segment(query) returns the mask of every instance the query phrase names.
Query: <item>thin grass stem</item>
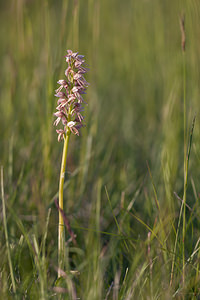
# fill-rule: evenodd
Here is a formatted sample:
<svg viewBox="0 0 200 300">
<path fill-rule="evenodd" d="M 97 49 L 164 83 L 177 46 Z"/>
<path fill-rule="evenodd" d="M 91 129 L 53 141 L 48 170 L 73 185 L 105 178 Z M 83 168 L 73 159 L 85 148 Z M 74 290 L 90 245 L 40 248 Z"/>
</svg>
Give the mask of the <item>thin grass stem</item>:
<svg viewBox="0 0 200 300">
<path fill-rule="evenodd" d="M 36 238 L 35 233 L 33 236 L 33 242 L 35 253 L 35 264 L 37 267 L 40 279 L 39 281 L 40 285 L 40 290 L 41 296 L 40 294 L 41 300 L 45 300 L 46 299 L 45 294 L 45 281 L 44 276 L 45 278 L 45 273 L 42 267 L 42 262 L 40 254 L 40 251 L 37 239 Z"/>
<path fill-rule="evenodd" d="M 187 189 L 188 173 L 189 161 L 191 148 L 192 142 L 193 133 L 195 122 L 195 118 L 194 116 L 191 130 L 190 137 L 188 147 L 188 151 L 186 159 L 185 175 L 184 180 L 184 192 L 183 199 L 180 210 L 178 223 L 174 248 L 172 262 L 171 274 L 170 281 L 170 286 L 172 286 L 174 270 L 175 261 L 176 255 L 176 251 L 178 238 L 180 227 L 181 220 L 182 214 L 183 212 L 183 250 L 184 248 L 185 230 L 185 215 L 183 211 L 184 207 L 186 210 L 186 193 Z M 186 252 L 182 253 L 183 261 L 183 283 L 184 285 L 185 279 L 185 253 Z"/>
<path fill-rule="evenodd" d="M 1 190 L 2 200 L 3 218 L 3 223 L 5 235 L 6 243 L 7 252 L 8 256 L 8 260 L 10 271 L 11 278 L 12 284 L 13 292 L 16 293 L 16 285 L 14 275 L 12 262 L 11 258 L 10 247 L 8 236 L 7 224 L 6 211 L 5 200 L 4 193 L 4 189 L 3 172 L 3 166 L 1 166 Z"/>
<path fill-rule="evenodd" d="M 187 187 L 188 177 L 188 173 L 189 161 L 191 148 L 193 133 L 195 122 L 195 118 L 194 116 L 193 120 L 190 137 L 188 148 L 188 153 L 186 159 L 185 171 L 184 182 L 184 188 L 183 203 L 184 207 L 183 218 L 183 285 L 185 281 L 185 248 L 184 244 L 185 240 L 186 226 L 186 195 Z"/>
<path fill-rule="evenodd" d="M 112 213 L 114 219 L 119 232 L 120 235 L 122 232 L 119 225 L 116 217 L 113 211 L 110 198 L 106 187 L 105 185 L 105 190 L 108 201 L 111 209 Z M 124 243 L 127 250 L 129 253 L 129 249 L 127 244 L 125 240 L 124 239 Z"/>
<path fill-rule="evenodd" d="M 184 269 L 185 261 L 185 236 L 186 218 L 186 198 L 187 180 L 188 166 L 186 161 L 187 161 L 187 132 L 186 109 L 186 66 L 185 51 L 183 51 L 183 88 L 184 106 L 184 185 L 183 204 L 183 229 L 182 227 L 183 233 L 182 231 L 183 238 L 182 245 L 182 249 L 183 261 L 182 259 L 183 265 L 183 284 L 184 286 L 185 278 L 185 273 Z"/>
<path fill-rule="evenodd" d="M 163 243 L 165 251 L 164 249 L 163 254 L 163 256 L 166 263 L 167 260 L 167 254 L 166 249 L 167 251 L 166 239 L 166 235 L 164 226 L 163 222 L 162 213 L 161 215 L 160 205 L 158 199 L 157 193 L 155 185 L 153 178 L 148 162 L 146 162 L 147 164 L 148 171 L 149 173 L 153 188 L 155 201 L 158 211 L 159 217 L 159 218 L 162 230 L 161 231 L 161 236 Z"/>
<path fill-rule="evenodd" d="M 187 151 L 187 130 L 186 109 L 186 68 L 185 47 L 186 40 L 185 29 L 185 17 L 183 14 L 180 18 L 181 39 L 183 59 L 183 111 L 184 109 L 183 116 L 184 137 L 184 183 L 183 204 L 183 220 L 182 233 L 183 237 L 182 244 L 182 257 L 183 269 L 182 271 L 183 275 L 182 275 L 183 285 L 184 287 L 185 277 L 185 273 L 184 269 L 185 261 L 185 243 L 184 245 L 185 240 L 185 236 L 186 218 L 186 199 L 187 179 Z M 182 214 L 182 209 L 181 212 Z"/>
</svg>

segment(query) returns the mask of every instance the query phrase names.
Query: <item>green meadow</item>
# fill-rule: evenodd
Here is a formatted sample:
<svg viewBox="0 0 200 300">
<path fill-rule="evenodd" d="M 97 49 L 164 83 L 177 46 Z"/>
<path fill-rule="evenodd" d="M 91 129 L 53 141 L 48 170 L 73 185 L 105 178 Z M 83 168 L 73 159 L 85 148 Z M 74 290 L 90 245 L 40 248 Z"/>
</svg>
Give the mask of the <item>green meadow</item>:
<svg viewBox="0 0 200 300">
<path fill-rule="evenodd" d="M 10 0 L 0 2 L 0 164 L 1 168 L 0 185 L 0 299 L 133 300 L 200 299 L 200 79 L 200 4 L 199 0 L 58 0 Z M 86 126 L 82 128 L 80 136 L 71 135 L 70 139 L 64 188 L 64 210 L 68 224 L 65 230 L 66 268 L 62 271 L 63 277 L 58 280 L 58 210 L 54 201 L 58 199 L 58 188 L 63 142 L 58 142 L 54 123 L 57 99 L 54 92 L 58 87 L 57 80 L 65 78 L 66 61 L 65 56 L 68 49 L 84 54 L 89 70 L 86 79 L 90 84 L 84 99 L 87 103 L 84 112 Z M 184 34 L 186 43 L 183 50 Z"/>
</svg>

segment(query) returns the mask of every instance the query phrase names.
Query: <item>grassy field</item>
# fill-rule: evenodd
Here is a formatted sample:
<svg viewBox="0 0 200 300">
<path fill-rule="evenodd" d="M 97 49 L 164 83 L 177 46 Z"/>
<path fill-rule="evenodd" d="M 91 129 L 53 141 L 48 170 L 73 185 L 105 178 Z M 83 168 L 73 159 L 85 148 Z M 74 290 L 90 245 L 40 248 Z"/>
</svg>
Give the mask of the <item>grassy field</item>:
<svg viewBox="0 0 200 300">
<path fill-rule="evenodd" d="M 200 192 L 199 188 L 200 168 L 200 0 L 151 1 L 147 0 L 42 0 L 0 1 L 0 152 L 1 182 L 0 263 L 0 299 L 79 299 L 83 300 L 182 299 L 200 299 Z M 76 237 L 75 244 L 66 229 L 66 248 L 67 266 L 62 279 L 57 280 L 58 254 L 58 211 L 53 200 L 58 199 L 58 186 L 63 144 L 57 142 L 57 135 L 53 124 L 56 105 L 55 90 L 58 86 L 57 81 L 63 78 L 66 67 L 65 56 L 68 48 L 85 55 L 90 70 L 86 78 L 90 83 L 85 99 L 88 104 L 85 110 L 86 127 L 81 130 L 81 137 L 71 136 L 70 141 L 64 192 L 64 210 Z M 181 46 L 180 18 L 185 15 L 186 48 L 184 53 Z"/>
</svg>

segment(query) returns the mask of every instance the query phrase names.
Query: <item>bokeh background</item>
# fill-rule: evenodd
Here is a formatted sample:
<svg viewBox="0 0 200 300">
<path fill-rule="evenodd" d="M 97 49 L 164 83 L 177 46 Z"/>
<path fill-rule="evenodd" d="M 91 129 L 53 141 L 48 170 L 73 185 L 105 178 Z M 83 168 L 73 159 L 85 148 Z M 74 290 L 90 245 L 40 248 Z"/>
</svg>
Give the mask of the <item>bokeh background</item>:
<svg viewBox="0 0 200 300">
<path fill-rule="evenodd" d="M 174 192 L 182 199 L 184 184 L 184 122 L 183 118 L 184 78 L 184 58 L 186 67 L 186 121 L 188 138 L 194 116 L 196 116 L 188 177 L 187 202 L 191 210 L 186 210 L 187 224 L 186 256 L 191 255 L 200 233 L 199 228 L 200 129 L 199 118 L 200 104 L 200 2 L 196 0 L 165 1 L 153 0 L 58 0 L 19 0 L 14 1 L 0 1 L 0 163 L 4 169 L 4 185 L 7 208 L 7 220 L 9 236 L 12 246 L 13 264 L 22 296 L 25 290 L 36 292 L 37 280 L 30 279 L 36 268 L 32 254 L 24 238 L 19 247 L 20 238 L 34 234 L 40 242 L 44 233 L 48 209 L 51 208 L 47 239 L 46 257 L 48 268 L 48 289 L 53 286 L 56 276 L 57 252 L 57 227 L 58 213 L 54 203 L 57 196 L 62 149 L 62 143 L 57 143 L 57 134 L 53 125 L 56 102 L 54 91 L 58 86 L 57 81 L 63 78 L 67 66 L 64 58 L 67 48 L 84 55 L 90 69 L 87 78 L 90 84 L 86 98 L 88 104 L 85 109 L 86 125 L 79 137 L 71 136 L 64 193 L 65 211 L 77 236 L 77 245 L 70 251 L 71 267 L 80 270 L 84 276 L 77 286 L 82 299 L 104 299 L 110 288 L 111 299 L 118 299 L 120 288 L 112 289 L 112 282 L 121 287 L 121 295 L 128 297 L 122 284 L 128 269 L 131 273 L 126 286 L 131 286 L 131 278 L 137 278 L 137 269 L 147 257 L 147 240 L 148 228 L 129 213 L 137 215 L 146 225 L 159 231 L 159 216 L 164 219 L 168 256 L 162 276 L 166 291 L 168 286 L 173 247 L 181 202 Z M 153 281 L 156 288 L 152 291 L 147 283 L 135 285 L 143 296 L 149 291 L 159 295 L 161 267 L 164 261 L 156 243 L 152 248 L 159 261 Z M 1 288 L 7 293 L 6 281 L 9 276 L 3 228 L 1 223 Z M 184 55 L 181 47 L 180 18 L 185 15 L 186 50 Z M 181 272 L 177 266 L 177 282 L 181 281 Z M 159 213 L 155 199 L 159 199 L 160 209 Z M 100 273 L 98 264 L 104 266 Z M 23 226 L 23 231 L 19 224 L 19 219 Z M 97 260 L 101 255 L 103 262 Z M 100 274 L 94 280 L 94 274 Z"/>
</svg>

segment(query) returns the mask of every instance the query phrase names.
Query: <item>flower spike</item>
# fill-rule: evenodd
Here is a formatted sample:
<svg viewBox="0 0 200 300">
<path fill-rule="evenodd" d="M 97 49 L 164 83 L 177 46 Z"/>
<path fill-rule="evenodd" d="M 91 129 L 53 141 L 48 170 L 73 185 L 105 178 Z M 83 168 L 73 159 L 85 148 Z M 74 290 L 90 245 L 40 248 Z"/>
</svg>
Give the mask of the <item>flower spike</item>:
<svg viewBox="0 0 200 300">
<path fill-rule="evenodd" d="M 74 52 L 71 50 L 67 50 L 66 61 L 68 65 L 65 71 L 66 79 L 61 79 L 56 82 L 60 85 L 55 92 L 55 96 L 58 97 L 56 110 L 57 110 L 54 114 L 57 118 L 54 122 L 55 127 L 61 122 L 65 128 L 56 130 L 58 134 L 58 142 L 64 139 L 68 130 L 74 134 L 79 135 L 80 128 L 84 126 L 83 122 L 84 118 L 81 113 L 83 110 L 83 105 L 84 101 L 82 95 L 86 94 L 86 90 L 89 84 L 85 79 L 84 75 L 88 70 L 85 65 L 84 55 L 79 55 L 78 52 Z"/>
</svg>

